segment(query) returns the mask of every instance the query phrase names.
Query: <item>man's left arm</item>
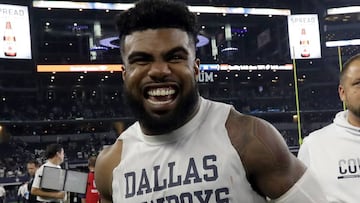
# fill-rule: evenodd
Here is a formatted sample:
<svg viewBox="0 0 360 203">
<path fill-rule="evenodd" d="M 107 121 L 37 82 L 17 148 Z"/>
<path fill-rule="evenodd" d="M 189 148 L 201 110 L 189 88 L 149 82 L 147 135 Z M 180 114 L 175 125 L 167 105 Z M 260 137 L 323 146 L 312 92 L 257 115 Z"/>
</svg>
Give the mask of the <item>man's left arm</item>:
<svg viewBox="0 0 360 203">
<path fill-rule="evenodd" d="M 246 172 L 249 182 L 258 193 L 276 202 L 291 203 L 320 203 L 327 202 L 321 187 L 314 175 L 307 169 L 305 165 L 290 152 L 284 139 L 277 129 L 267 121 L 259 118 L 242 114 L 233 109 L 230 113 L 226 126 L 233 145 L 238 152 Z"/>
<path fill-rule="evenodd" d="M 256 122 L 255 126 L 254 135 L 257 140 L 252 148 L 259 150 L 258 154 L 265 153 L 268 155 L 267 160 L 258 159 L 253 168 L 254 175 L 257 187 L 267 196 L 275 202 L 284 203 L 323 203 L 328 202 L 322 189 L 318 181 L 310 169 L 307 169 L 305 165 L 290 152 L 286 143 L 280 133 L 269 123 L 261 119 Z"/>
</svg>

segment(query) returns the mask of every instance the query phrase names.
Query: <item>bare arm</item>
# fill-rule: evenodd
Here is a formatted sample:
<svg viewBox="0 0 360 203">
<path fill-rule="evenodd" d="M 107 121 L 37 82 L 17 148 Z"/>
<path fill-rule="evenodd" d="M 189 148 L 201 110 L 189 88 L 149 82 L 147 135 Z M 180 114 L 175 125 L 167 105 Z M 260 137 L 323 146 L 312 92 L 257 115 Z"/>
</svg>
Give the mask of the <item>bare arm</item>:
<svg viewBox="0 0 360 203">
<path fill-rule="evenodd" d="M 34 195 L 46 198 L 63 199 L 65 198 L 65 192 L 63 191 L 45 191 L 39 188 L 32 187 L 31 190 L 31 194 Z"/>
<path fill-rule="evenodd" d="M 99 190 L 101 197 L 101 202 L 104 203 L 111 203 L 112 201 L 112 172 L 115 167 L 120 163 L 122 147 L 122 141 L 118 140 L 113 144 L 113 145 L 108 148 L 104 149 L 99 155 L 97 158 L 95 169 L 95 180 L 98 191 Z"/>
<path fill-rule="evenodd" d="M 279 197 L 289 190 L 301 177 L 304 173 L 306 169 L 304 165 L 294 156 L 291 153 L 281 135 L 271 124 L 261 119 L 254 117 L 241 114 L 232 109 L 229 116 L 226 126 L 228 130 L 231 141 L 238 152 L 240 156 L 246 171 L 248 179 L 256 191 L 263 195 L 273 199 Z"/>
</svg>

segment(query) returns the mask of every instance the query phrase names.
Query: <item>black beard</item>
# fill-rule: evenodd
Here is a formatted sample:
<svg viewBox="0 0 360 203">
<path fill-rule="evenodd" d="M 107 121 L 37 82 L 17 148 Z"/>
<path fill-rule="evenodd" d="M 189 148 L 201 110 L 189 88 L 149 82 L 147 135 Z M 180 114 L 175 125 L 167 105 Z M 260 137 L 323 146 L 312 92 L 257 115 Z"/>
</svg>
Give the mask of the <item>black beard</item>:
<svg viewBox="0 0 360 203">
<path fill-rule="evenodd" d="M 130 91 L 128 91 L 124 85 L 124 98 L 127 104 L 131 109 L 136 119 L 140 122 L 141 126 L 152 134 L 162 134 L 167 133 L 178 128 L 187 122 L 196 109 L 199 101 L 199 96 L 197 84 L 195 87 L 189 94 L 183 95 L 180 102 L 176 108 L 171 112 L 163 116 L 155 117 L 150 116 L 145 110 L 142 103 L 136 98 L 132 95 Z"/>
</svg>

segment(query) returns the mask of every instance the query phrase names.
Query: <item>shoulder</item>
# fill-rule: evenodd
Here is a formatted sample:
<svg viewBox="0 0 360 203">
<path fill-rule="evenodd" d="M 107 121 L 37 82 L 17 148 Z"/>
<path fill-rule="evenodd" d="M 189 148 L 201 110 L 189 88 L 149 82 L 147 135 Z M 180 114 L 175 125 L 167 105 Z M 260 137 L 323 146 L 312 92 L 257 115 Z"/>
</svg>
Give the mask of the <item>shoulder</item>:
<svg viewBox="0 0 360 203">
<path fill-rule="evenodd" d="M 333 135 L 336 135 L 335 126 L 335 124 L 333 123 L 330 124 L 325 126 L 319 129 L 312 131 L 309 135 L 304 138 L 304 143 L 302 144 L 316 142 L 321 141 L 330 137 Z"/>
<path fill-rule="evenodd" d="M 246 170 L 249 173 L 256 172 L 256 170 L 262 167 L 272 166 L 273 167 L 278 164 L 287 165 L 291 158 L 290 153 L 286 144 L 282 136 L 279 132 L 272 124 L 265 120 L 260 118 L 249 115 L 245 115 L 233 109 L 230 112 L 226 125 L 230 139 L 233 145 L 238 152 Z"/>
<path fill-rule="evenodd" d="M 101 151 L 97 158 L 95 169 L 95 180 L 97 188 L 102 195 L 105 199 L 111 200 L 112 196 L 112 173 L 114 168 L 120 163 L 121 157 L 122 145 L 122 141 L 118 139 L 114 144 L 106 148 Z"/>
<path fill-rule="evenodd" d="M 43 172 L 43 171 L 45 164 L 43 164 L 36 170 L 35 174 L 34 179 L 38 178 L 40 174 L 41 175 Z"/>
<path fill-rule="evenodd" d="M 270 123 L 263 119 L 248 115 L 242 114 L 233 109 L 230 112 L 226 125 L 229 135 L 232 144 L 238 153 L 244 167 L 249 183 L 253 186 L 254 190 L 271 198 L 276 198 L 283 194 L 297 182 L 300 178 L 306 169 L 304 165 L 290 152 L 286 143 L 279 131 Z"/>
</svg>

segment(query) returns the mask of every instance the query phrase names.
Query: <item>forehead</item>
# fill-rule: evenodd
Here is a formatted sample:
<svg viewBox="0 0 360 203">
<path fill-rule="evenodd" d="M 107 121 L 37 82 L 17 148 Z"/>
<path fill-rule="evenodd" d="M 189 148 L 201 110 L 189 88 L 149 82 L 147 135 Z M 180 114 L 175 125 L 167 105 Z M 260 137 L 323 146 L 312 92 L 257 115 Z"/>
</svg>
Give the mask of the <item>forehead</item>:
<svg viewBox="0 0 360 203">
<path fill-rule="evenodd" d="M 351 76 L 360 75 L 360 58 L 359 60 L 355 60 L 349 64 L 348 71 L 347 69 L 346 75 Z"/>
<path fill-rule="evenodd" d="M 190 46 L 191 42 L 189 37 L 186 32 L 179 29 L 173 28 L 163 28 L 159 29 L 149 29 L 142 31 L 136 31 L 131 34 L 126 36 L 124 40 L 124 51 L 128 53 L 135 51 L 142 51 L 155 53 L 157 51 L 164 51 L 164 50 L 179 46 Z"/>
</svg>

